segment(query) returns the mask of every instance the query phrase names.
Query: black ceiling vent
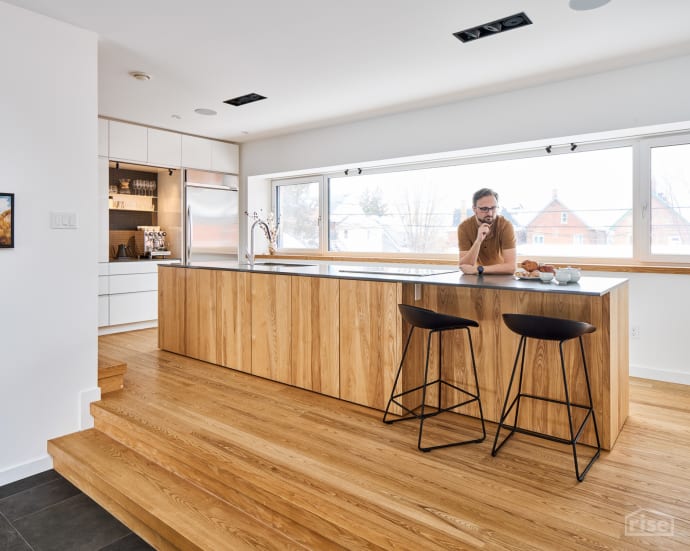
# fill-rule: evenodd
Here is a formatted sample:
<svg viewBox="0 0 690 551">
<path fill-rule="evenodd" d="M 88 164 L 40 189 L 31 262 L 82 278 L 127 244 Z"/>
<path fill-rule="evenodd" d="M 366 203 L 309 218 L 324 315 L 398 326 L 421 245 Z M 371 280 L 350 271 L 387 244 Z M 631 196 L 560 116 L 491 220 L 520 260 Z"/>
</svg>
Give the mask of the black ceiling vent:
<svg viewBox="0 0 690 551">
<path fill-rule="evenodd" d="M 240 106 L 257 101 L 261 100 L 266 99 L 266 97 L 256 93 L 248 94 L 230 99 L 223 102 L 224 103 L 236 106 Z"/>
<path fill-rule="evenodd" d="M 483 37 L 498 34 L 516 28 L 532 24 L 532 22 L 524 12 L 523 12 L 491 22 L 483 24 L 478 26 L 453 33 L 454 36 L 463 42 L 469 42 Z"/>
</svg>

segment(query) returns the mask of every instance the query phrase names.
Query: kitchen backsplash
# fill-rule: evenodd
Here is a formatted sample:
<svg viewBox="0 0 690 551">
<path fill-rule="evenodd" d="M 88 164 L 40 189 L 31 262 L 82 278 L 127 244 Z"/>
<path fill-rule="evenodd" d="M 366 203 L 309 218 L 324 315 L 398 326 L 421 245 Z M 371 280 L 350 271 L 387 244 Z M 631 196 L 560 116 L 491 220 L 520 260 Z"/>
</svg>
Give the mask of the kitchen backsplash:
<svg viewBox="0 0 690 551">
<path fill-rule="evenodd" d="M 134 230 L 111 230 L 109 233 L 109 248 L 110 258 L 113 259 L 117 257 L 117 254 L 119 245 L 124 244 L 127 248 L 127 256 L 133 258 L 137 258 L 144 253 L 144 249 L 143 234 Z"/>
</svg>

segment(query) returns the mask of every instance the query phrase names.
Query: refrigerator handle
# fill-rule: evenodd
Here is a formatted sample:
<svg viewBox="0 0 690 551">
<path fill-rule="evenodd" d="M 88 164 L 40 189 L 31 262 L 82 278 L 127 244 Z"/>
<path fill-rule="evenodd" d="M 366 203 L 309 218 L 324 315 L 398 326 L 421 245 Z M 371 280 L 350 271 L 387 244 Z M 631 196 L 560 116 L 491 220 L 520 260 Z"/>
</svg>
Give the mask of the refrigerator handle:
<svg viewBox="0 0 690 551">
<path fill-rule="evenodd" d="M 193 226 L 192 221 L 192 214 L 191 205 L 188 205 L 187 210 L 187 235 L 186 260 L 187 265 L 191 265 L 191 247 L 193 235 L 192 236 L 192 231 Z"/>
</svg>

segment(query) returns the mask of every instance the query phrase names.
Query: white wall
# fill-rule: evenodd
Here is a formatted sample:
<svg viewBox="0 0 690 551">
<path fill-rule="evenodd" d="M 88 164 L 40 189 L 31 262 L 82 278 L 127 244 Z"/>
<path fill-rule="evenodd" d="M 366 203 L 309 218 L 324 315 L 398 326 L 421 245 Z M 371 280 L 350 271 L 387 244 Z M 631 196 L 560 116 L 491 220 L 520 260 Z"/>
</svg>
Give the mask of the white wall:
<svg viewBox="0 0 690 551">
<path fill-rule="evenodd" d="M 663 125 L 690 128 L 690 56 L 684 56 L 521 90 L 303 132 L 244 144 L 241 148 L 242 185 L 263 185 L 265 175 L 315 171 L 331 167 L 356 166 L 377 161 L 511 144 L 521 144 L 568 137 L 608 133 L 648 126 Z M 634 375 L 690 384 L 690 366 L 683 347 L 684 321 L 690 308 L 690 277 L 633 274 L 630 278 L 630 326 L 640 326 L 640 339 L 630 341 L 630 371 Z M 250 191 L 244 197 L 257 196 Z M 621 277 L 629 274 L 610 274 Z M 563 143 L 571 140 L 553 141 Z"/>
<path fill-rule="evenodd" d="M 690 120 L 690 103 L 687 99 L 690 88 L 690 55 L 594 75 L 435 107 L 368 119 L 352 123 L 322 128 L 243 144 L 241 151 L 241 166 L 244 177 L 326 167 L 411 156 L 525 142 Z"/>
<path fill-rule="evenodd" d="M 99 396 L 97 385 L 97 80 L 97 35 L 0 2 L 0 161 L 0 191 L 16 193 L 15 249 L 0 249 L 0 485 L 49 468 L 52 464 L 46 452 L 47 439 L 79 430 L 90 422 L 83 410 L 88 400 Z M 54 230 L 49 228 L 49 212 L 76 212 L 78 223 L 77 230 Z"/>
</svg>

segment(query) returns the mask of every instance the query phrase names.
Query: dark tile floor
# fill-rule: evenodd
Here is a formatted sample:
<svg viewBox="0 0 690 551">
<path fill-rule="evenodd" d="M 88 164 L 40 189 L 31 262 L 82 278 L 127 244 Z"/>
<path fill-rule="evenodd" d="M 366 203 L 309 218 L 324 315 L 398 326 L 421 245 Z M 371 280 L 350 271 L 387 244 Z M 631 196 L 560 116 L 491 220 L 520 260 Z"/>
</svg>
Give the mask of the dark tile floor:
<svg viewBox="0 0 690 551">
<path fill-rule="evenodd" d="M 56 472 L 50 470 L 4 486 L 0 487 L 0 551 L 142 551 L 154 549 Z"/>
</svg>

